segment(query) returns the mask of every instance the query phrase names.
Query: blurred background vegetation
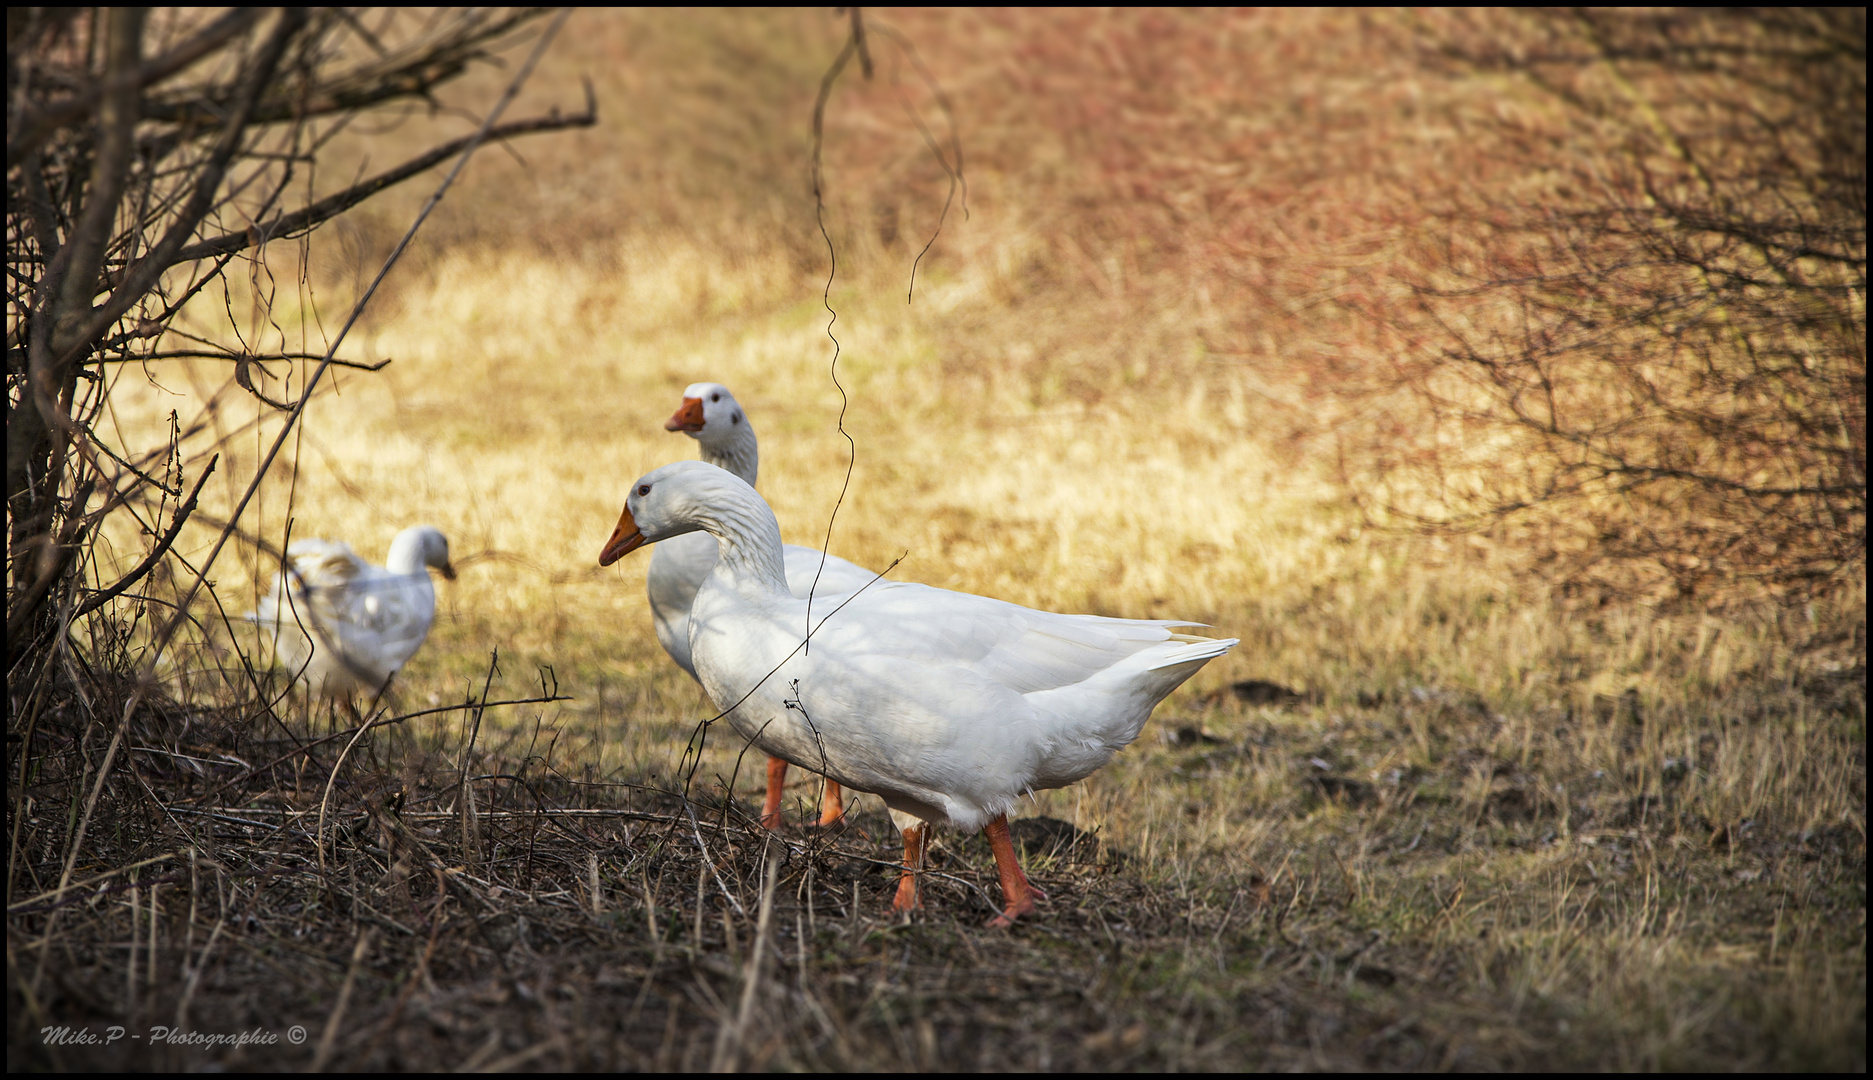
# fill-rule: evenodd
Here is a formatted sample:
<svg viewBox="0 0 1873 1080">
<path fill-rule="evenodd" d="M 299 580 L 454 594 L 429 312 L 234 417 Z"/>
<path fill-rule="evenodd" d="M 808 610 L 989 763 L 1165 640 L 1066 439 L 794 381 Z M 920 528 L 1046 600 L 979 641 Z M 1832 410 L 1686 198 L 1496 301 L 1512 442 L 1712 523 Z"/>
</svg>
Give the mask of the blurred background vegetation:
<svg viewBox="0 0 1873 1080">
<path fill-rule="evenodd" d="M 1001 419 L 1052 409 L 1130 417 L 1201 401 L 1197 437 L 1252 442 L 1329 483 L 1379 523 L 1459 531 L 1513 548 L 1534 576 L 1595 596 L 1712 605 L 1743 597 L 1825 595 L 1855 577 L 1864 545 L 1864 119 L 1864 66 L 1853 13 L 1425 16 L 1263 13 L 902 13 L 890 19 L 940 82 L 963 139 L 965 198 L 943 218 L 948 178 L 917 124 L 942 128 L 944 113 L 898 37 L 880 35 L 878 78 L 846 81 L 827 117 L 828 217 L 846 305 L 877 305 L 910 288 L 911 265 L 926 243 L 927 304 L 847 308 L 855 378 L 910 367 L 924 386 L 913 398 L 945 414 L 976 395 Z M 821 16 L 640 14 L 595 22 L 529 90 L 538 102 L 577 100 L 576 79 L 589 74 L 607 108 L 605 125 L 487 163 L 422 239 L 423 271 L 396 280 L 403 295 L 441 291 L 438 276 L 494 258 L 555 275 L 554 332 L 591 332 L 602 352 L 631 328 L 723 335 L 805 302 L 827 266 L 803 175 L 814 74 L 843 24 Z M 346 222 L 347 247 L 313 259 L 334 284 L 357 276 L 390 246 L 421 192 L 380 199 Z M 340 147 L 363 157 L 467 126 L 442 114 Z M 801 346 L 779 367 L 808 382 L 827 357 Z M 400 310 L 385 304 L 372 317 L 388 327 Z"/>
</svg>

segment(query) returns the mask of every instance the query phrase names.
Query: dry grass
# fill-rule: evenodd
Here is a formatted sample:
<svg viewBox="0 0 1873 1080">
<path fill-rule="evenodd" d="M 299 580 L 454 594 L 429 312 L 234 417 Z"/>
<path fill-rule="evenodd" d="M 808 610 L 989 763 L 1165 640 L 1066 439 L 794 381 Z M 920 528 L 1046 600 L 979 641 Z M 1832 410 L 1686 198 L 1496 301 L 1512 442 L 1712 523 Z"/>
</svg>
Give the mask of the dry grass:
<svg viewBox="0 0 1873 1080">
<path fill-rule="evenodd" d="M 1244 643 L 1164 704 L 1141 741 L 1100 774 L 1021 810 L 1042 912 L 1009 933 L 985 931 L 990 860 L 979 838 L 942 837 L 928 911 L 905 923 L 887 917 L 894 837 L 875 799 L 834 835 L 762 835 L 747 819 L 760 773 L 714 730 L 682 801 L 683 745 L 707 706 L 650 635 L 639 557 L 607 572 L 593 566 L 630 480 L 695 448 L 659 427 L 685 383 L 712 378 L 733 387 L 762 436 L 762 484 L 790 542 L 820 546 L 845 467 L 810 215 L 797 184 L 812 82 L 838 28 L 786 17 L 586 16 L 558 78 L 598 74 L 604 125 L 519 166 L 494 160 L 346 354 L 395 361 L 379 374 L 342 373 L 245 526 L 261 536 L 341 536 L 375 559 L 404 524 L 438 524 L 463 567 L 426 646 L 398 680 L 407 712 L 483 694 L 491 649 L 501 654 L 489 699 L 530 697 L 547 666 L 569 701 L 486 711 L 470 752 L 471 712 L 438 713 L 367 736 L 337 770 L 338 741 L 292 751 L 329 722 L 288 701 L 279 723 L 256 717 L 225 630 L 174 656 L 173 705 L 138 722 L 130 775 L 107 787 L 77 879 L 167 854 L 58 908 L 32 902 L 9 912 L 10 1067 L 656 1068 L 1865 1068 L 1865 650 L 1863 582 L 1805 608 L 1699 613 L 1569 606 L 1533 587 L 1516 550 L 1370 531 L 1294 431 L 1283 369 L 1220 365 L 1171 270 L 1114 293 L 1131 256 L 1089 226 L 1091 274 L 1059 272 L 1042 162 L 984 153 L 967 222 L 952 219 L 913 306 L 903 304 L 911 238 L 886 239 L 871 205 L 834 207 L 849 274 L 833 288 L 856 463 L 831 550 L 894 575 L 1054 609 L 1203 620 Z M 121 372 L 115 419 L 133 445 L 218 400 L 210 441 L 226 455 L 202 514 L 225 512 L 277 420 L 213 367 Z M 24 791 L 11 905 L 52 888 L 109 728 L 112 701 L 46 704 L 63 721 Z M 239 1051 L 38 1046 L 40 1025 L 167 1024 L 182 999 L 201 1032 L 306 1026 L 306 1044 Z M 375 234 L 368 224 L 315 242 L 311 292 L 285 289 L 269 318 L 290 343 L 320 340 L 308 295 L 328 325 Z M 832 145 L 858 148 L 841 192 L 914 171 L 915 134 L 877 107 Z M 253 550 L 217 569 L 220 603 L 242 611 L 273 566 Z M 257 329 L 239 295 L 191 313 L 203 336 Z M 1282 339 L 1306 321 L 1284 306 L 1322 283 L 1286 281 L 1266 303 Z M 1254 678 L 1296 689 L 1284 704 L 1243 701 L 1230 686 Z M 941 39 L 931 63 L 968 54 L 993 71 L 985 43 Z M 764 858 L 779 865 L 758 972 Z M 313 824 L 334 773 L 323 872 Z M 966 104 L 996 86 L 975 76 L 950 89 Z M 904 201 L 928 217 L 940 183 Z M 189 559 L 212 537 L 203 529 L 176 546 Z M 478 817 L 463 828 L 463 770 Z"/>
</svg>

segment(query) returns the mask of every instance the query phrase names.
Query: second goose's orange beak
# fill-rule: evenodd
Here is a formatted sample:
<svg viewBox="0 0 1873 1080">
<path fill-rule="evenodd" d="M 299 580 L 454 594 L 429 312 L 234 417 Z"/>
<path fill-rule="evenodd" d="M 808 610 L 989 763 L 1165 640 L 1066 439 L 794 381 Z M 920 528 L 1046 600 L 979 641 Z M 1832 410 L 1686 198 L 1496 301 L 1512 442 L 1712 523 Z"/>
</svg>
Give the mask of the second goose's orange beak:
<svg viewBox="0 0 1873 1080">
<path fill-rule="evenodd" d="M 627 505 L 624 509 L 614 532 L 599 556 L 600 567 L 608 566 L 629 553 L 644 545 L 647 541 L 637 525 Z"/>
<path fill-rule="evenodd" d="M 685 397 L 678 411 L 664 425 L 667 431 L 693 433 L 701 431 L 705 425 L 702 399 Z"/>
</svg>

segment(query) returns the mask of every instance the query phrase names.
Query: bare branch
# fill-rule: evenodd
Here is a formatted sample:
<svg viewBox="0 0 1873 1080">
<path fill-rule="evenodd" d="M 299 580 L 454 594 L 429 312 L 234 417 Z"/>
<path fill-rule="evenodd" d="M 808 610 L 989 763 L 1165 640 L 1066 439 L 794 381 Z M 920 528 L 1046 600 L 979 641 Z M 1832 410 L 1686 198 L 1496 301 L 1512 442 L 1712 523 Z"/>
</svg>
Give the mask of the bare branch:
<svg viewBox="0 0 1873 1080">
<path fill-rule="evenodd" d="M 192 233 L 213 204 L 229 162 L 238 147 L 249 109 L 279 64 L 288 44 L 303 26 L 303 14 L 289 8 L 281 14 L 273 32 L 242 81 L 244 92 L 224 125 L 222 139 L 200 169 L 193 193 L 161 240 L 125 274 L 122 285 L 76 329 L 55 343 L 55 352 L 62 355 L 76 350 L 95 338 L 148 292 L 164 270 L 175 264 L 174 254 Z"/>
<path fill-rule="evenodd" d="M 76 95 L 35 108 L 28 106 L 18 120 L 14 133 L 7 146 L 7 166 L 9 170 L 34 151 L 56 130 L 79 122 L 108 97 L 119 93 L 146 89 L 185 69 L 249 28 L 262 12 L 258 9 L 244 8 L 228 12 L 183 43 L 162 56 L 125 71 L 112 71 L 103 82 Z"/>
<path fill-rule="evenodd" d="M 434 88 L 461 75 L 481 53 L 479 46 L 549 12 L 549 8 L 522 9 L 471 34 L 451 38 L 408 57 L 354 71 L 321 85 L 309 96 L 297 89 L 280 88 L 279 92 L 256 103 L 248 122 L 266 124 L 303 120 L 338 113 L 350 113 L 400 99 L 413 98 L 426 99 Z M 231 98 L 224 92 L 203 97 L 147 102 L 144 111 L 145 118 L 190 127 L 213 126 L 224 113 Z"/>
<path fill-rule="evenodd" d="M 170 265 L 236 252 L 277 239 L 295 236 L 345 211 L 388 188 L 423 173 L 460 153 L 475 137 L 468 136 L 437 147 L 405 163 L 293 213 L 276 218 L 251 230 L 233 231 L 176 251 Z M 524 134 L 593 126 L 597 121 L 596 105 L 589 88 L 586 112 L 566 117 L 551 115 L 499 125 L 487 136 L 491 142 Z"/>
<path fill-rule="evenodd" d="M 130 162 L 131 137 L 137 120 L 138 86 L 131 76 L 138 67 L 145 8 L 114 8 L 107 15 L 107 80 L 113 85 L 103 97 L 95 157 L 84 207 L 64 249 L 69 253 L 63 281 L 59 283 L 52 319 L 55 336 L 71 315 L 88 309 L 91 298 L 89 287 L 95 279 L 113 228 Z"/>
<path fill-rule="evenodd" d="M 324 359 L 323 354 L 288 352 L 254 355 L 204 349 L 200 350 L 173 350 L 154 352 L 143 355 L 98 359 L 95 363 L 139 363 L 172 359 L 195 358 L 224 360 L 232 362 L 262 362 L 278 360 L 287 361 L 296 360 L 319 361 Z M 388 357 L 373 364 L 334 358 L 330 362 L 333 366 L 364 371 L 380 371 L 392 362 Z"/>
</svg>

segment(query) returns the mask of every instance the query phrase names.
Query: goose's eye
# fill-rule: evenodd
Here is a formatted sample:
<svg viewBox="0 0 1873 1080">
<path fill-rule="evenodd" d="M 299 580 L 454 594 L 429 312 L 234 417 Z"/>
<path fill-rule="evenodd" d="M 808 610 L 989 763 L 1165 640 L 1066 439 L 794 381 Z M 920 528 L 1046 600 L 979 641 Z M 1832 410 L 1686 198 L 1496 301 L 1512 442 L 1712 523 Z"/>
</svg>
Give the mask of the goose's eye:
<svg viewBox="0 0 1873 1080">
<path fill-rule="evenodd" d="M 716 393 L 711 395 L 711 402 L 720 402 L 720 394 Z"/>
<path fill-rule="evenodd" d="M 651 485 L 645 484 L 639 486 L 637 493 L 639 497 L 647 496 L 651 490 Z"/>
</svg>

